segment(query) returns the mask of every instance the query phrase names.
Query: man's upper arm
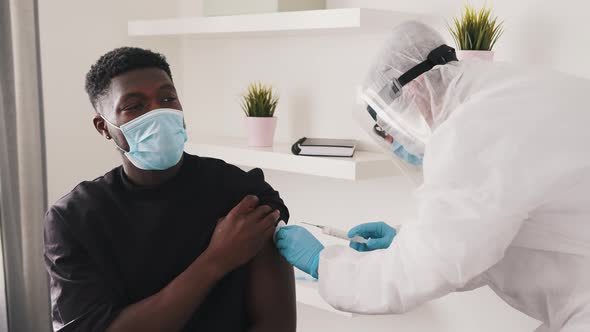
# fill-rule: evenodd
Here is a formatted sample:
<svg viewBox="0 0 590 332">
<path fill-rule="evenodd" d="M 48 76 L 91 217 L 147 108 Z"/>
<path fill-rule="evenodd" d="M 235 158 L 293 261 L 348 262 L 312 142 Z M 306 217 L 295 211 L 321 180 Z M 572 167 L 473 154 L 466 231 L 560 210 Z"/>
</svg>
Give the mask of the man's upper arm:
<svg viewBox="0 0 590 332">
<path fill-rule="evenodd" d="M 280 210 L 280 219 L 288 223 L 289 217 L 289 212 L 280 196 L 278 191 L 274 190 L 265 180 L 264 174 L 261 169 L 256 168 L 244 173 L 244 178 L 243 187 L 240 194 L 241 194 L 238 201 L 247 195 L 256 195 L 260 200 L 260 205 L 267 205 L 275 209 Z"/>
<path fill-rule="evenodd" d="M 295 286 L 293 268 L 278 252 L 272 241 L 269 241 L 261 251 L 247 265 L 249 281 L 248 279 L 247 303 L 248 313 L 251 324 L 249 332 L 278 331 L 296 331 L 296 321 Z M 258 196 L 261 205 L 267 205 L 281 212 L 280 220 L 289 221 L 289 212 L 278 192 L 265 181 L 264 174 L 261 169 L 254 169 L 248 172 L 241 172 L 243 181 L 238 181 L 243 185 L 240 196 L 251 194 Z"/>
<path fill-rule="evenodd" d="M 292 266 L 286 261 L 282 257 L 278 252 L 273 243 L 269 242 L 257 256 L 249 263 L 248 268 L 249 279 L 248 288 L 248 312 L 251 323 L 250 332 L 277 331 L 281 331 L 288 332 L 296 330 L 296 311 L 295 284 L 293 270 Z"/>
<path fill-rule="evenodd" d="M 296 321 L 295 287 L 293 269 L 291 265 L 282 258 L 273 244 L 270 240 L 261 251 L 247 265 L 248 276 L 247 307 L 251 325 L 249 332 L 276 331 L 295 331 Z M 228 163 L 225 174 L 225 182 L 234 189 L 236 194 L 236 204 L 247 195 L 256 195 L 260 200 L 260 205 L 267 205 L 281 212 L 280 219 L 288 223 L 289 218 L 289 212 L 278 192 L 271 187 L 265 180 L 263 170 L 256 168 L 246 172 Z"/>
<path fill-rule="evenodd" d="M 50 277 L 50 287 L 53 327 L 55 331 L 104 331 L 114 319 L 118 313 L 110 292 L 97 268 L 83 247 L 71 232 L 59 213 L 54 208 L 46 213 L 44 235 L 45 249 L 44 256 L 46 267 Z"/>
</svg>

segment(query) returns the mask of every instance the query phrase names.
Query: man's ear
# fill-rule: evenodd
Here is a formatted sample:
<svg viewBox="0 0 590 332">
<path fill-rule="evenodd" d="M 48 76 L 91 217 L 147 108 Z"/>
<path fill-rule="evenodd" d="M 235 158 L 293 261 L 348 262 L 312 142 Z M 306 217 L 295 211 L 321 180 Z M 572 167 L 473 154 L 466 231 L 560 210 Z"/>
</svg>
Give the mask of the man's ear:
<svg viewBox="0 0 590 332">
<path fill-rule="evenodd" d="M 93 119 L 93 123 L 95 128 L 99 133 L 102 136 L 109 140 L 112 138 L 108 130 L 107 124 L 105 120 L 97 113 L 96 112 Z"/>
</svg>

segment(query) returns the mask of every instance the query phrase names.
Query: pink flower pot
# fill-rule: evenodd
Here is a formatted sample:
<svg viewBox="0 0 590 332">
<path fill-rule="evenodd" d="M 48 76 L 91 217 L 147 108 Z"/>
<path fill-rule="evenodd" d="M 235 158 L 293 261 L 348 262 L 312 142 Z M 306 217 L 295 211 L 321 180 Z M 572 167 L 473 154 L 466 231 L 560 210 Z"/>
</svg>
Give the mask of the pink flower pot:
<svg viewBox="0 0 590 332">
<path fill-rule="evenodd" d="M 492 62 L 494 58 L 494 52 L 492 51 L 483 51 L 463 50 L 458 50 L 457 52 L 456 50 L 457 58 L 461 61 L 468 61 L 475 60 Z"/>
<path fill-rule="evenodd" d="M 248 145 L 252 147 L 272 147 L 277 123 L 277 118 L 273 117 L 246 117 L 245 121 L 248 138 Z"/>
</svg>

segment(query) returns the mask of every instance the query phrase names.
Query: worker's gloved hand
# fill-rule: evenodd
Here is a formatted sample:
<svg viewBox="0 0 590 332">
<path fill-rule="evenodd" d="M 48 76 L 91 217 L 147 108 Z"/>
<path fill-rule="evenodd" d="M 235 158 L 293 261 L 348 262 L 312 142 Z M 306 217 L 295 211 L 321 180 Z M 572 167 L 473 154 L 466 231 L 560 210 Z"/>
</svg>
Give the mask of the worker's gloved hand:
<svg viewBox="0 0 590 332">
<path fill-rule="evenodd" d="M 289 263 L 312 276 L 317 279 L 318 275 L 319 256 L 324 247 L 308 230 L 300 226 L 293 225 L 280 228 L 276 234 L 276 246 L 281 254 Z"/>
<path fill-rule="evenodd" d="M 359 225 L 351 229 L 348 234 L 348 237 L 361 236 L 369 241 L 365 243 L 350 242 L 350 247 L 360 252 L 369 251 L 380 249 L 385 249 L 389 247 L 397 233 L 395 229 L 383 222 L 372 222 Z"/>
</svg>

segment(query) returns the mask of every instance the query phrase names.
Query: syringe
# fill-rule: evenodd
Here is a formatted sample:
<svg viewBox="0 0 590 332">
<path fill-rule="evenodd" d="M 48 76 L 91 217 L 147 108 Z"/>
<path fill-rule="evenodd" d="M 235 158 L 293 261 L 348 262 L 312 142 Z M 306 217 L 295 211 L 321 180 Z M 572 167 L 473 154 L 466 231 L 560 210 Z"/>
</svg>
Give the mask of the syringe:
<svg viewBox="0 0 590 332">
<path fill-rule="evenodd" d="M 316 227 L 321 229 L 323 234 L 349 241 L 360 243 L 368 243 L 368 240 L 358 235 L 351 238 L 348 237 L 348 232 L 343 230 L 338 229 L 327 226 L 322 225 L 318 225 L 305 222 L 301 222 L 304 224 L 311 226 Z"/>
</svg>

